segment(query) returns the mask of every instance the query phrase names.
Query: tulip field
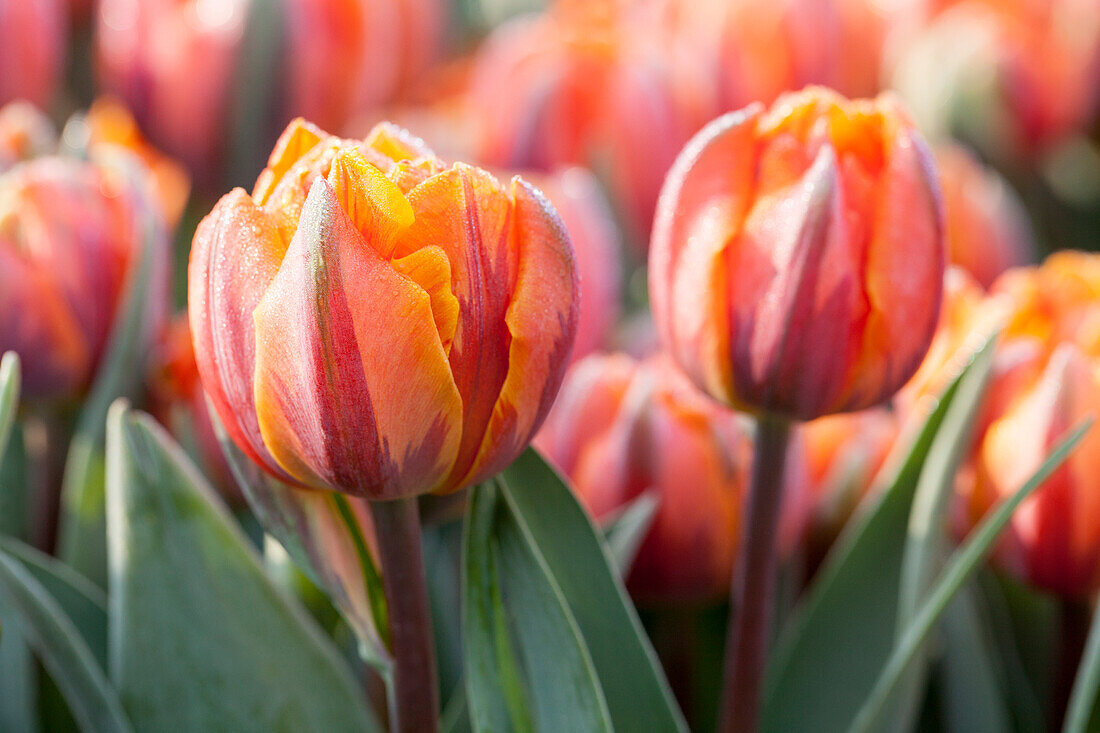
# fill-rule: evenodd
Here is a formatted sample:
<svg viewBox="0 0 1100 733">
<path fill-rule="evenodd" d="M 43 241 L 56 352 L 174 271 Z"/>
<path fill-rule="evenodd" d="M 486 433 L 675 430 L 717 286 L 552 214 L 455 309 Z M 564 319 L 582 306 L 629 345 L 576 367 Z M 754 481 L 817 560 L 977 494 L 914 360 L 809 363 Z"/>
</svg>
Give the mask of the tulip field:
<svg viewBox="0 0 1100 733">
<path fill-rule="evenodd" d="M 0 0 L 0 733 L 299 733 L 1100 733 L 1100 321 L 1100 0 Z"/>
</svg>

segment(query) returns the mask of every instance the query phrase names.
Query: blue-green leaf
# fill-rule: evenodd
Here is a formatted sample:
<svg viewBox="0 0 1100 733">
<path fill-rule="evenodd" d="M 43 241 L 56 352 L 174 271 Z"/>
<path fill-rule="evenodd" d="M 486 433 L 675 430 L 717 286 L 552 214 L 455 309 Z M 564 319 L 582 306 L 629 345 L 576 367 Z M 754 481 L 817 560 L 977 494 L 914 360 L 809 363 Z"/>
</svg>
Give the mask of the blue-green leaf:
<svg viewBox="0 0 1100 733">
<path fill-rule="evenodd" d="M 122 401 L 112 407 L 108 428 L 107 499 L 111 595 L 109 641 L 112 678 L 136 727 L 142 730 L 205 731 L 375 731 L 379 729 L 343 659 L 305 611 L 266 577 L 258 557 L 222 503 L 184 453 L 149 416 L 131 411 Z"/>
<path fill-rule="evenodd" d="M 651 526 L 659 504 L 659 498 L 654 491 L 646 491 L 631 502 L 605 525 L 603 531 L 606 546 L 621 577 L 626 578 L 637 554 Z"/>
<path fill-rule="evenodd" d="M 1064 722 L 1063 733 L 1087 733 L 1100 691 L 1100 605 L 1094 614 L 1086 644 L 1071 693 Z"/>
<path fill-rule="evenodd" d="M 20 363 L 18 355 L 14 352 L 6 352 L 0 360 L 0 456 L 4 455 L 11 429 L 14 424 L 19 398 L 20 388 Z"/>
</svg>

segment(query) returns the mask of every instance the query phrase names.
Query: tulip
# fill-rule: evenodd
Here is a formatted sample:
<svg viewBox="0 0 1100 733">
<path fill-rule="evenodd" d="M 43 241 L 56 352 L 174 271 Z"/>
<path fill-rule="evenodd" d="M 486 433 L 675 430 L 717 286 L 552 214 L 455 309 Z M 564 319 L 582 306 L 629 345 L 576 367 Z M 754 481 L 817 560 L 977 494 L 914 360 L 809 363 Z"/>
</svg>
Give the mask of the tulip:
<svg viewBox="0 0 1100 733">
<path fill-rule="evenodd" d="M 433 730 L 438 703 L 416 498 L 420 493 L 448 493 L 493 476 L 519 455 L 540 426 L 561 382 L 577 327 L 577 285 L 572 249 L 559 217 L 542 194 L 518 176 L 503 186 L 488 172 L 460 163 L 445 167 L 418 139 L 392 126 L 381 124 L 362 142 L 339 139 L 297 119 L 280 138 L 251 195 L 238 188 L 223 197 L 196 230 L 189 268 L 189 315 L 200 379 L 228 434 L 241 449 L 267 471 L 296 487 L 342 492 L 370 499 L 387 602 L 395 663 L 391 730 Z"/>
<path fill-rule="evenodd" d="M 67 21 L 64 0 L 0 0 L 0 105 L 21 98 L 41 107 L 48 106 L 53 99 L 61 76 L 67 40 Z"/>
<path fill-rule="evenodd" d="M 208 412 L 206 399 L 198 373 L 187 316 L 180 316 L 169 321 L 161 331 L 153 345 L 147 379 L 150 400 L 149 411 L 179 442 L 190 450 L 212 484 L 229 504 L 238 505 L 243 504 L 243 497 L 220 445 L 215 428 Z"/>
<path fill-rule="evenodd" d="M 90 147 L 101 145 L 116 145 L 125 148 L 138 157 L 151 173 L 154 190 L 169 228 L 174 230 L 181 218 L 190 193 L 190 182 L 187 172 L 179 163 L 163 154 L 149 143 L 141 133 L 131 113 L 117 100 L 110 98 L 102 98 L 93 103 L 83 121 L 87 125 Z"/>
<path fill-rule="evenodd" d="M 550 171 L 568 165 L 581 164 L 604 175 L 617 207 L 623 211 L 636 241 L 645 243 L 662 179 L 680 147 L 712 111 L 714 94 L 699 63 L 688 56 L 664 30 L 634 17 L 609 2 L 583 3 L 560 2 L 540 16 L 519 18 L 499 27 L 489 38 L 477 57 L 470 89 L 470 106 L 475 113 L 478 157 L 488 163 L 506 168 Z"/>
<path fill-rule="evenodd" d="M 150 196 L 140 170 L 125 171 L 98 155 L 89 161 L 57 157 L 43 157 L 17 165 L 0 178 L 0 352 L 15 350 L 20 356 L 23 366 L 23 390 L 34 398 L 55 399 L 75 397 L 88 386 L 106 346 L 122 296 L 144 247 L 153 247 L 152 292 L 146 310 L 149 324 L 159 323 L 167 304 L 168 243 L 163 224 L 151 207 Z"/>
<path fill-rule="evenodd" d="M 719 118 L 702 130 L 682 152 L 663 189 L 650 254 L 650 291 L 655 320 L 663 343 L 690 377 L 711 396 L 724 403 L 803 420 L 871 407 L 889 398 L 915 372 L 933 336 L 941 298 L 944 267 L 943 213 L 930 155 L 898 104 L 890 97 L 851 103 L 821 88 L 784 96 L 768 111 L 757 105 Z"/>
<path fill-rule="evenodd" d="M 749 427 L 744 418 L 704 397 L 662 354 L 639 361 L 623 354 L 595 355 L 578 361 L 568 374 L 558 400 L 536 442 L 536 447 L 568 478 L 579 499 L 597 520 L 610 519 L 645 492 L 652 492 L 658 503 L 652 523 L 631 567 L 627 584 L 632 595 L 643 604 L 696 604 L 717 602 L 728 591 L 738 544 L 751 455 Z"/>
<path fill-rule="evenodd" d="M 701 28 L 694 32 L 701 37 L 709 31 L 716 34 L 718 72 L 722 87 L 722 98 L 726 108 L 738 108 L 755 101 L 770 103 L 784 92 L 797 90 L 811 84 L 828 86 L 847 96 L 870 96 L 880 91 L 880 69 L 886 30 L 884 13 L 880 6 L 870 0 L 776 0 L 770 3 L 751 0 L 734 0 L 726 3 L 698 3 Z"/>
<path fill-rule="evenodd" d="M 0 174 L 19 162 L 44 155 L 56 149 L 57 137 L 55 129 L 48 117 L 32 104 L 24 101 L 15 101 L 0 107 Z"/>
<path fill-rule="evenodd" d="M 284 132 L 251 196 L 238 189 L 224 196 L 196 230 L 189 272 L 190 316 L 200 377 L 223 423 L 240 448 L 271 473 L 300 486 L 356 494 L 376 500 L 449 492 L 496 474 L 522 450 L 544 418 L 564 372 L 576 326 L 576 287 L 572 251 L 557 214 L 538 191 L 517 176 L 506 187 L 486 172 L 459 163 L 445 168 L 417 139 L 382 124 L 362 144 L 331 137 L 309 124 L 297 120 Z"/>
<path fill-rule="evenodd" d="M 945 7 L 938 14 L 934 6 L 926 12 L 931 21 L 901 50 L 892 82 L 912 106 L 922 128 L 933 135 L 954 134 L 981 148 L 987 155 L 1007 161 L 1038 155 L 1086 126 L 1100 103 L 1100 86 L 1095 83 L 1100 66 L 1100 19 L 1094 0 L 1052 0 L 1048 2 L 1028 2 L 1024 0 L 965 0 L 938 4 Z"/>
<path fill-rule="evenodd" d="M 1035 248 L 1026 214 L 1021 203 L 1006 183 L 991 169 L 985 168 L 962 147 L 940 147 L 935 153 L 943 192 L 947 226 L 946 237 L 949 262 L 965 269 L 984 287 L 989 287 L 998 275 L 1009 268 L 1025 264 L 1032 258 Z"/>
<path fill-rule="evenodd" d="M 224 159 L 230 142 L 274 135 L 294 115 L 305 115 L 328 127 L 341 127 L 354 113 L 387 100 L 432 58 L 439 43 L 444 9 L 440 0 L 292 0 L 274 4 L 248 0 L 186 0 L 101 0 L 97 12 L 96 54 L 100 81 L 105 90 L 123 99 L 156 145 L 184 161 L 208 188 L 226 176 Z"/>
</svg>

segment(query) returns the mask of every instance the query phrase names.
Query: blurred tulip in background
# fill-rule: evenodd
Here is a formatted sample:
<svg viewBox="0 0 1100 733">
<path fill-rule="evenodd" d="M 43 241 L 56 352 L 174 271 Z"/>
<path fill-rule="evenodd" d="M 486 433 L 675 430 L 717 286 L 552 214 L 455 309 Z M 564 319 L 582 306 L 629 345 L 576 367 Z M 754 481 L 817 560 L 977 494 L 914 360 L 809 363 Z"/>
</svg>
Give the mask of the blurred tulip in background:
<svg viewBox="0 0 1100 733">
<path fill-rule="evenodd" d="M 49 107 L 58 91 L 65 60 L 68 37 L 68 25 L 65 0 L 1 0 L 0 5 L 0 105 L 20 98 L 42 107 Z"/>
</svg>

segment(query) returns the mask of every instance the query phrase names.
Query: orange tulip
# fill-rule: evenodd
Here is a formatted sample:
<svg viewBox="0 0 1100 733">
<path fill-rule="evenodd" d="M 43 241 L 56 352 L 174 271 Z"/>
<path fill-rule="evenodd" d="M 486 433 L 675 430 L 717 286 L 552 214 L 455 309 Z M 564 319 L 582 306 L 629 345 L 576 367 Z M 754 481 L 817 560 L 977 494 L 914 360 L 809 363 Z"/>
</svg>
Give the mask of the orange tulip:
<svg viewBox="0 0 1100 733">
<path fill-rule="evenodd" d="M 931 157 L 900 106 L 891 97 L 852 102 L 819 87 L 781 97 L 769 111 L 755 105 L 712 122 L 685 147 L 665 183 L 655 224 L 649 271 L 651 303 L 662 342 L 695 383 L 723 403 L 802 420 L 870 407 L 889 399 L 915 372 L 932 339 L 940 306 L 944 272 L 943 211 Z"/>
<path fill-rule="evenodd" d="M 0 178 L 0 351 L 15 350 L 23 360 L 23 385 L 28 395 L 44 398 L 72 397 L 88 385 L 107 343 L 124 288 L 144 245 L 155 247 L 151 298 L 146 308 L 150 325 L 160 322 L 167 306 L 168 238 L 144 184 L 93 156 L 92 162 L 58 157 L 43 157 L 18 165 Z"/>
<path fill-rule="evenodd" d="M 33 105 L 24 101 L 16 101 L 0 107 L 0 172 L 5 171 L 18 162 L 47 154 L 55 150 L 57 145 L 57 137 L 55 129 L 48 117 Z"/>
<path fill-rule="evenodd" d="M 640 602 L 712 603 L 727 594 L 739 544 L 744 500 L 752 458 L 750 422 L 700 394 L 666 356 L 658 355 L 639 361 L 622 354 L 590 356 L 577 362 L 570 370 L 551 415 L 534 444 L 569 480 L 579 498 L 597 520 L 608 519 L 645 492 L 653 492 L 659 502 L 652 524 L 639 550 L 628 578 L 628 588 Z M 803 523 L 804 492 L 793 488 L 787 492 L 784 521 L 777 542 L 782 552 L 789 552 Z M 805 481 L 800 456 L 796 456 L 787 484 Z"/>
<path fill-rule="evenodd" d="M 925 11 L 931 22 L 912 37 L 900 54 L 893 82 L 911 104 L 922 128 L 931 133 L 958 133 L 993 156 L 1009 158 L 1038 153 L 1088 124 L 1100 103 L 1100 19 L 1095 0 L 966 0 L 933 4 Z"/>
<path fill-rule="evenodd" d="M 439 46 L 443 4 L 438 0 L 287 0 L 278 11 L 263 10 L 268 4 L 244 0 L 141 0 L 100 0 L 97 12 L 96 54 L 102 87 L 123 99 L 156 144 L 185 162 L 207 186 L 220 180 L 230 130 L 247 124 L 251 136 L 277 130 L 294 115 L 305 115 L 327 127 L 340 127 L 355 113 L 392 97 L 405 77 L 419 71 Z M 240 88 L 240 78 L 251 68 L 265 68 L 266 78 L 279 78 L 279 94 Z M 257 97 L 248 104 L 248 120 L 236 117 L 237 98 L 246 93 Z M 259 36 L 266 35 L 279 41 L 265 46 Z"/>
<path fill-rule="evenodd" d="M 992 169 L 985 168 L 965 149 L 955 146 L 937 148 L 936 157 L 944 198 L 947 226 L 948 261 L 963 268 L 976 278 L 983 287 L 988 287 L 999 274 L 1009 268 L 1025 264 L 1031 259 L 1034 249 L 1028 219 L 1022 205 L 1008 186 Z"/>
<path fill-rule="evenodd" d="M 66 4 L 61 0 L 0 0 L 0 105 L 20 98 L 42 107 L 48 106 L 53 99 L 61 76 L 67 43 L 67 29 Z"/>
<path fill-rule="evenodd" d="M 129 111 L 116 100 L 111 98 L 101 98 L 92 104 L 85 118 L 88 129 L 90 146 L 106 144 L 122 146 L 140 158 L 152 175 L 153 184 L 165 219 L 170 229 L 174 229 L 181 218 L 190 193 L 190 181 L 186 170 L 174 160 L 166 156 L 146 141 Z"/>
<path fill-rule="evenodd" d="M 579 3 L 559 2 L 543 15 L 517 19 L 499 27 L 482 48 L 474 70 L 470 91 L 479 159 L 504 168 L 551 170 L 578 163 L 606 175 L 613 198 L 626 215 L 637 241 L 645 242 L 662 179 L 680 147 L 713 111 L 714 99 L 705 71 L 677 46 L 671 35 L 613 6 L 611 2 Z"/>
<path fill-rule="evenodd" d="M 381 125 L 363 142 L 338 139 L 299 119 L 285 131 L 250 196 L 239 188 L 223 197 L 196 231 L 189 271 L 189 310 L 200 377 L 227 431 L 239 447 L 270 472 L 303 487 L 335 490 L 381 500 L 455 490 L 497 473 L 523 449 L 546 415 L 567 363 L 576 327 L 576 279 L 572 250 L 558 216 L 542 194 L 518 177 L 503 186 L 487 172 L 459 163 L 446 168 L 418 140 L 393 126 Z"/>
</svg>

